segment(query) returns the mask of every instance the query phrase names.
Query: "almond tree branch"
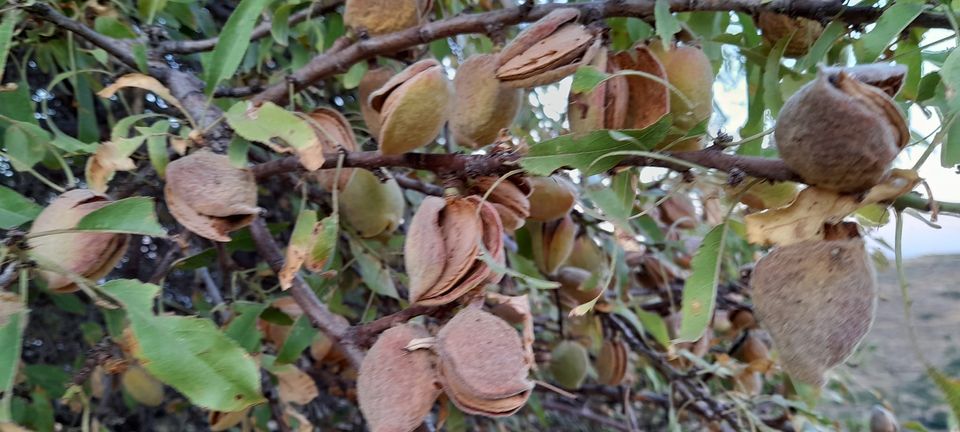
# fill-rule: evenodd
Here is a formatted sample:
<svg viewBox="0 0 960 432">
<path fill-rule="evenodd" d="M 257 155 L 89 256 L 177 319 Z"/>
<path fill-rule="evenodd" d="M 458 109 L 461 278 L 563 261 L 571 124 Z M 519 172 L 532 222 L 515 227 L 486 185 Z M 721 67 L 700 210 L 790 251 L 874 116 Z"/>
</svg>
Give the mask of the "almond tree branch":
<svg viewBox="0 0 960 432">
<path fill-rule="evenodd" d="M 198 40 L 165 41 L 155 46 L 156 50 L 161 53 L 178 54 L 188 54 L 213 50 L 219 42 L 219 37 Z M 312 17 L 321 16 L 332 11 L 344 2 L 344 0 L 327 0 L 315 2 L 306 8 L 290 15 L 286 25 L 292 27 Z M 270 35 L 272 24 L 270 20 L 265 20 L 255 27 L 250 35 L 250 41 L 256 41 L 266 36 Z"/>
<path fill-rule="evenodd" d="M 100 48 L 127 66 L 137 70 L 137 63 L 127 42 L 103 35 L 79 22 L 64 15 L 45 3 L 35 3 L 25 6 L 24 10 L 37 18 L 42 19 L 64 29 L 74 33 Z"/>
<path fill-rule="evenodd" d="M 580 9 L 586 21 L 610 17 L 627 17 L 652 18 L 655 4 L 654 0 L 626 1 L 598 1 L 587 3 L 565 4 L 526 5 L 482 13 L 463 15 L 433 22 L 401 31 L 359 41 L 335 52 L 324 53 L 314 58 L 305 66 L 289 75 L 286 79 L 271 86 L 253 98 L 254 103 L 270 101 L 280 104 L 285 103 L 289 95 L 288 85 L 292 84 L 295 91 L 299 91 L 327 77 L 347 71 L 351 65 L 363 60 L 404 50 L 439 39 L 463 34 L 492 32 L 506 26 L 535 21 L 555 9 L 572 7 Z M 775 0 L 771 2 L 762 2 L 754 0 L 669 0 L 671 12 L 709 11 L 733 11 L 753 14 L 763 10 L 820 20 L 838 18 L 853 25 L 876 21 L 883 12 L 882 8 L 857 6 L 847 7 L 839 0 Z M 941 14 L 923 13 L 912 24 L 927 27 L 950 28 L 948 20 Z"/>
</svg>

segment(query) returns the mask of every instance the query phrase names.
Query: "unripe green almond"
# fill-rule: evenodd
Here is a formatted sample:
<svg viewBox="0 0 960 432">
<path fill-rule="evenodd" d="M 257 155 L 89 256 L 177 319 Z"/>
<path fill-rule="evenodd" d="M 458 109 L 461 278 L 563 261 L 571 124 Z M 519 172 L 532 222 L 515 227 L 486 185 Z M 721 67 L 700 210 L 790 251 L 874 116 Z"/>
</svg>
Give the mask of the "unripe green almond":
<svg viewBox="0 0 960 432">
<path fill-rule="evenodd" d="M 554 220 L 562 217 L 568 213 L 576 202 L 577 194 L 575 187 L 566 179 L 555 176 L 548 177 L 528 177 L 531 191 L 528 200 L 530 204 L 530 212 L 529 219 L 544 222 Z"/>
<path fill-rule="evenodd" d="M 586 348 L 579 343 L 571 341 L 563 341 L 556 346 L 551 354 L 549 369 L 555 380 L 558 384 L 564 388 L 572 390 L 580 388 L 587 375 L 589 364 L 589 357 Z"/>
<path fill-rule="evenodd" d="M 132 366 L 123 373 L 121 380 L 122 386 L 133 399 L 142 404 L 147 406 L 154 407 L 161 405 L 164 399 L 164 388 L 163 384 L 150 375 L 142 368 L 138 366 Z"/>
<path fill-rule="evenodd" d="M 663 65 L 670 83 L 684 95 L 690 103 L 686 102 L 675 93 L 671 91 L 670 100 L 671 112 L 675 126 L 684 131 L 688 130 L 710 117 L 712 110 L 714 72 L 710 61 L 701 49 L 693 46 L 679 46 L 673 43 L 667 51 L 663 49 L 662 43 L 655 41 L 648 47 L 656 55 Z"/>
<path fill-rule="evenodd" d="M 461 146 L 475 149 L 495 142 L 501 129 L 508 128 L 516 115 L 522 100 L 523 90 L 505 87 L 496 78 L 497 56 L 492 54 L 479 54 L 470 57 L 459 66 L 453 83 L 455 98 L 450 123 L 450 129 L 457 144 Z"/>
<path fill-rule="evenodd" d="M 437 137 L 447 119 L 452 105 L 452 89 L 441 65 L 436 60 L 426 59 L 412 65 L 392 78 L 370 96 L 371 107 L 379 114 L 381 122 L 379 139 L 380 151 L 386 155 L 406 153 L 430 143 Z"/>
<path fill-rule="evenodd" d="M 420 24 L 425 14 L 424 5 L 429 3 L 420 0 L 347 0 L 343 16 L 344 24 L 356 31 L 364 31 L 370 35 L 378 35 L 400 31 Z"/>
<path fill-rule="evenodd" d="M 42 236 L 29 239 L 30 253 L 46 261 L 59 265 L 62 269 L 95 281 L 108 274 L 123 256 L 129 242 L 129 235 L 109 233 L 67 233 Z M 111 203 L 108 197 L 89 190 L 77 189 L 62 194 L 49 204 L 34 221 L 29 234 L 49 231 L 71 229 L 86 215 Z M 68 293 L 79 289 L 69 276 L 53 271 L 43 270 L 39 272 L 51 291 L 59 293 Z"/>
<path fill-rule="evenodd" d="M 355 173 L 345 188 L 339 195 L 339 208 L 342 221 L 355 229 L 361 237 L 369 238 L 394 231 L 399 225 L 405 209 L 405 202 L 402 191 L 394 178 L 382 183 L 373 173 L 359 168 Z"/>
</svg>

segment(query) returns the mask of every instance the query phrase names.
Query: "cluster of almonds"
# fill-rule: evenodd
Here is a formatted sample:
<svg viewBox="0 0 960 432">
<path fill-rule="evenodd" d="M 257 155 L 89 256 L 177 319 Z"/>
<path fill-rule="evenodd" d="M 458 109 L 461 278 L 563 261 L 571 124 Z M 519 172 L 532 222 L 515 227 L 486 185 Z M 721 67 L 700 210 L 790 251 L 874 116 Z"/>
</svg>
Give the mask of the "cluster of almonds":
<svg viewBox="0 0 960 432">
<path fill-rule="evenodd" d="M 31 255 L 42 261 L 58 265 L 65 271 L 87 279 L 95 280 L 107 275 L 124 255 L 129 243 L 129 235 L 112 233 L 63 233 L 34 237 L 28 241 Z M 104 195 L 85 189 L 78 189 L 63 193 L 49 204 L 34 221 L 30 231 L 30 235 L 49 231 L 73 229 L 84 216 L 111 203 L 110 199 Z M 57 293 L 68 293 L 80 289 L 72 278 L 64 273 L 45 270 L 38 273 L 46 281 L 48 289 Z"/>
<path fill-rule="evenodd" d="M 588 348 L 581 341 L 573 340 L 565 340 L 558 343 L 550 353 L 549 370 L 555 382 L 562 387 L 569 390 L 576 390 L 581 387 L 589 374 L 590 366 L 590 357 Z M 597 382 L 604 385 L 619 385 L 628 377 L 631 366 L 628 348 L 625 343 L 617 338 L 603 340 L 593 363 Z"/>
<path fill-rule="evenodd" d="M 479 308 L 468 306 L 460 311 L 438 331 L 434 339 L 423 326 L 411 323 L 396 326 L 382 333 L 367 354 L 359 370 L 357 389 L 360 408 L 372 431 L 412 431 L 422 424 L 442 390 L 463 412 L 491 417 L 501 417 L 513 414 L 525 404 L 533 389 L 533 382 L 528 379 L 530 366 L 526 356 L 526 348 L 518 332 L 504 320 Z"/>
</svg>

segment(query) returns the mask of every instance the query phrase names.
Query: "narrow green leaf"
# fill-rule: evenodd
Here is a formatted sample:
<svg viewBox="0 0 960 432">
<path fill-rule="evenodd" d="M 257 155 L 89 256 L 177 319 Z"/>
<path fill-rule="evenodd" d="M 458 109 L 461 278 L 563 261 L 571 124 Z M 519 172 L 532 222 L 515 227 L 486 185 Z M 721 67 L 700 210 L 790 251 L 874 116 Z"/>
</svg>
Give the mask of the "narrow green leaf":
<svg viewBox="0 0 960 432">
<path fill-rule="evenodd" d="M 860 39 L 862 49 L 858 57 L 860 62 L 869 63 L 877 60 L 890 43 L 918 16 L 925 10 L 925 4 L 902 1 L 897 1 L 885 11 L 878 20 L 874 28 Z"/>
<path fill-rule="evenodd" d="M 595 163 L 594 161 L 609 153 L 627 150 L 649 150 L 666 136 L 671 124 L 671 118 L 665 117 L 656 123 L 642 130 L 617 131 L 632 138 L 631 140 L 618 140 L 607 130 L 600 130 L 581 135 L 569 134 L 531 145 L 528 155 L 521 160 L 521 164 L 529 173 L 537 175 L 548 175 L 555 170 L 565 166 L 585 171 L 585 176 L 605 171 L 615 165 L 625 156 L 617 156 L 605 158 Z"/>
<path fill-rule="evenodd" d="M 571 92 L 576 93 L 584 93 L 592 91 L 597 86 L 610 76 L 609 75 L 592 66 L 581 66 L 575 72 L 571 86 Z"/>
<path fill-rule="evenodd" d="M 349 90 L 357 88 L 362 78 L 367 71 L 368 67 L 366 62 L 359 62 L 352 65 L 342 77 L 342 82 L 344 89 Z"/>
<path fill-rule="evenodd" d="M 309 123 L 295 114 L 269 102 L 262 104 L 255 112 L 248 115 L 248 102 L 241 102 L 235 103 L 224 116 L 232 128 L 245 139 L 264 143 L 268 143 L 274 139 L 281 139 L 290 146 L 296 148 L 303 148 L 311 145 L 316 139 L 315 133 Z"/>
<path fill-rule="evenodd" d="M 946 89 L 946 93 L 948 96 L 948 102 L 955 110 L 960 109 L 960 103 L 955 103 L 960 97 L 957 92 L 960 92 L 960 50 L 954 49 L 950 53 L 945 60 L 939 74 Z"/>
<path fill-rule="evenodd" d="M 35 165 L 43 159 L 47 151 L 46 143 L 50 139 L 48 133 L 40 127 L 30 123 L 14 121 L 6 128 L 3 144 L 12 163 L 14 169 L 21 171 L 29 170 Z"/>
<path fill-rule="evenodd" d="M 306 315 L 301 315 L 294 323 L 277 355 L 276 363 L 281 364 L 287 364 L 292 363 L 297 360 L 303 351 L 312 343 L 318 332 L 312 325 Z"/>
<path fill-rule="evenodd" d="M 34 219 L 42 211 L 42 207 L 12 189 L 0 185 L 0 228 L 8 230 L 19 226 Z"/>
<path fill-rule="evenodd" d="M 367 287 L 377 294 L 387 296 L 395 299 L 399 299 L 399 295 L 391 277 L 389 270 L 382 262 L 372 255 L 364 251 L 357 241 L 351 240 L 350 247 L 355 260 L 359 267 L 361 278 Z"/>
<path fill-rule="evenodd" d="M 7 56 L 10 48 L 15 25 L 20 21 L 20 9 L 8 9 L 8 11 L 3 13 L 3 20 L 0 24 L 0 78 L 4 77 L 4 68 L 5 70 Z"/>
<path fill-rule="evenodd" d="M 148 154 L 152 165 L 162 179 L 165 177 L 165 168 L 169 162 L 168 147 L 168 138 L 166 134 L 170 123 L 166 120 L 159 120 L 148 128 L 138 128 L 138 131 L 143 134 L 148 135 L 146 139 Z"/>
<path fill-rule="evenodd" d="M 643 325 L 644 329 L 659 343 L 664 347 L 668 347 L 671 345 L 667 326 L 663 318 L 658 314 L 646 311 L 639 307 L 635 308 L 636 316 Z"/>
<path fill-rule="evenodd" d="M 156 316 L 152 311 L 152 305 L 161 287 L 132 280 L 121 279 L 108 282 L 99 288 L 119 301 L 126 310 L 137 348 L 133 354 L 153 376 L 181 392 L 195 405 L 216 411 L 237 411 L 265 401 L 261 393 L 259 368 L 250 355 L 234 341 L 218 330 L 212 321 L 193 317 L 171 316 Z"/>
<path fill-rule="evenodd" d="M 953 118 L 946 135 L 941 149 L 941 166 L 948 168 L 960 164 L 960 114 L 956 114 Z"/>
<path fill-rule="evenodd" d="M 131 50 L 138 69 L 141 73 L 148 74 L 149 70 L 147 48 L 144 43 L 136 43 L 131 45 Z"/>
<path fill-rule="evenodd" d="M 153 21 L 157 13 L 162 10 L 166 6 L 167 0 L 140 0 L 138 3 L 138 9 L 140 17 L 143 18 L 146 24 L 151 24 Z"/>
<path fill-rule="evenodd" d="M 712 317 L 715 304 L 718 283 L 727 225 L 723 224 L 715 227 L 705 236 L 692 261 L 692 273 L 686 281 L 682 292 L 681 323 L 675 342 L 693 342 L 699 339 L 707 328 Z"/>
<path fill-rule="evenodd" d="M 116 18 L 107 16 L 98 16 L 94 22 L 94 29 L 99 33 L 118 39 L 135 39 L 138 35 L 130 27 Z"/>
<path fill-rule="evenodd" d="M 88 214 L 79 221 L 76 226 L 76 230 L 115 232 L 138 234 L 160 237 L 166 236 L 166 232 L 158 222 L 154 209 L 153 199 L 148 197 L 131 197 L 114 202 Z"/>
<path fill-rule="evenodd" d="M 847 32 L 847 24 L 840 20 L 833 20 L 824 29 L 817 41 L 811 46 L 807 53 L 797 64 L 796 69 L 799 71 L 804 71 L 824 60 L 825 57 L 830 48 Z"/>
<path fill-rule="evenodd" d="M 790 37 L 781 38 L 769 53 L 767 59 L 763 74 L 764 87 L 767 89 L 780 89 L 780 66 L 783 55 L 787 45 L 792 37 Z M 766 108 L 770 110 L 772 116 L 776 117 L 783 104 L 783 96 L 780 91 L 767 91 L 763 95 Z"/>
<path fill-rule="evenodd" d="M 333 214 L 322 219 L 316 233 L 313 244 L 307 256 L 304 264 L 307 269 L 314 272 L 319 272 L 324 270 L 331 257 L 333 257 L 339 234 L 339 215 Z"/>
<path fill-rule="evenodd" d="M 960 380 L 954 379 L 947 376 L 942 372 L 935 368 L 929 367 L 927 371 L 930 377 L 941 391 L 955 418 L 960 419 Z"/>
<path fill-rule="evenodd" d="M 288 42 L 290 28 L 288 24 L 289 17 L 291 12 L 297 5 L 296 3 L 288 3 L 284 4 L 281 4 L 275 11 L 272 18 L 271 27 L 271 36 L 278 45 L 286 46 Z"/>
<path fill-rule="evenodd" d="M 26 326 L 28 310 L 18 299 L 0 299 L 0 347 L 5 347 L 0 350 L 0 392 L 6 392 L 12 389 L 20 361 L 23 331 Z M 9 405 L 5 406 L 0 405 L 0 422 L 10 421 Z"/>
<path fill-rule="evenodd" d="M 679 21 L 670 11 L 670 4 L 669 0 L 656 0 L 654 11 L 656 33 L 660 40 L 666 50 L 673 39 L 673 36 L 681 30 L 681 26 Z"/>
<path fill-rule="evenodd" d="M 239 168 L 245 168 L 248 164 L 248 153 L 250 145 L 249 141 L 239 136 L 235 135 L 228 146 L 227 154 L 230 161 L 233 166 Z"/>
<path fill-rule="evenodd" d="M 589 187 L 584 190 L 584 194 L 597 206 L 601 209 L 608 220 L 629 233 L 634 234 L 634 230 L 629 223 L 629 218 L 632 207 L 627 205 L 622 198 L 624 197 L 618 195 L 614 189 L 606 186 L 599 185 Z"/>
<path fill-rule="evenodd" d="M 248 352 L 255 353 L 259 351 L 261 336 L 262 336 L 257 326 L 258 319 L 260 315 L 268 306 L 267 304 L 242 301 L 234 302 L 232 307 L 237 314 L 234 318 L 232 318 L 224 333 L 229 337 L 235 341 Z"/>
<path fill-rule="evenodd" d="M 208 93 L 212 93 L 218 83 L 234 74 L 242 61 L 250 43 L 250 37 L 259 15 L 270 2 L 269 0 L 242 0 L 230 16 L 219 36 L 219 42 L 213 51 L 206 77 L 206 89 Z"/>
<path fill-rule="evenodd" d="M 925 29 L 912 29 L 907 32 L 907 37 L 902 37 L 898 40 L 896 49 L 894 55 L 898 63 L 907 66 L 907 73 L 900 91 L 903 98 L 910 100 L 915 100 L 918 93 L 920 81 L 922 77 L 922 68 L 923 58 L 922 51 L 919 46 L 923 37 Z"/>
<path fill-rule="evenodd" d="M 932 72 L 922 77 L 920 81 L 916 99 L 917 102 L 925 102 L 935 97 L 937 93 L 938 88 L 942 82 L 940 72 Z"/>
</svg>

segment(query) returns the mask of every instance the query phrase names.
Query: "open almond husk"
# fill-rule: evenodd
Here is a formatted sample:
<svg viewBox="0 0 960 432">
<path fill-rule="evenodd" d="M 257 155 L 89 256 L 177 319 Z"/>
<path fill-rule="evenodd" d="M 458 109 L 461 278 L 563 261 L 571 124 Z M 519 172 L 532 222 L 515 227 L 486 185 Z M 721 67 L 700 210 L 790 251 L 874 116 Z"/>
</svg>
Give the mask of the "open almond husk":
<svg viewBox="0 0 960 432">
<path fill-rule="evenodd" d="M 261 210 L 257 205 L 257 186 L 251 170 L 233 167 L 227 156 L 216 154 L 205 150 L 201 150 L 171 162 L 167 167 L 166 172 L 165 200 L 171 213 L 177 221 L 190 231 L 207 239 L 222 242 L 230 242 L 229 233 L 240 229 L 252 223 Z"/>
<path fill-rule="evenodd" d="M 752 273 L 750 283 L 755 314 L 761 326 L 769 332 L 784 370 L 795 380 L 818 386 L 825 384 L 827 372 L 850 356 L 871 327 L 876 307 L 877 293 L 877 282 L 871 259 L 866 251 L 863 239 L 856 233 L 847 232 L 838 238 L 814 239 L 779 247 L 758 261 Z"/>
<path fill-rule="evenodd" d="M 475 307 L 467 307 L 454 316 L 438 333 L 435 349 L 439 357 L 440 380 L 445 391 L 454 403 L 464 412 L 491 417 L 508 416 L 520 409 L 529 397 L 534 385 L 528 378 L 529 369 L 522 340 L 514 328 L 498 317 Z"/>
<path fill-rule="evenodd" d="M 497 184 L 498 177 L 492 176 L 476 177 L 470 180 L 471 190 L 478 195 L 482 196 L 492 189 L 486 199 L 496 210 L 506 231 L 511 233 L 523 226 L 530 213 L 530 204 L 528 198 L 531 189 L 525 179 L 512 178 L 504 179 Z"/>
<path fill-rule="evenodd" d="M 600 83 L 591 91 L 584 93 L 578 93 L 571 89 L 568 98 L 568 119 L 571 132 L 579 134 L 601 129 L 624 129 L 627 117 L 627 106 L 628 98 L 626 77 L 620 76 L 615 76 Z M 617 69 L 608 54 L 606 48 L 601 48 L 597 55 L 591 60 L 590 65 L 603 72 L 610 73 L 616 73 Z"/>
<path fill-rule="evenodd" d="M 434 402 L 440 393 L 433 356 L 428 350 L 411 350 L 405 349 L 412 340 L 430 337 L 429 333 L 420 325 L 408 323 L 394 327 L 382 333 L 366 355 L 360 367 L 357 379 L 357 397 L 361 411 L 372 432 L 406 432 L 415 430 L 430 412 Z"/>
<path fill-rule="evenodd" d="M 596 32 L 576 22 L 580 15 L 579 10 L 571 8 L 562 8 L 554 10 L 521 32 L 505 47 L 499 56 L 500 61 L 496 73 L 497 78 L 508 86 L 519 88 L 527 88 L 554 83 L 575 72 L 578 67 L 588 64 L 601 49 L 601 41 Z"/>
<path fill-rule="evenodd" d="M 447 119 L 452 103 L 452 93 L 450 84 L 439 62 L 433 59 L 425 59 L 411 65 L 393 77 L 370 95 L 369 102 L 372 109 L 379 115 L 380 127 L 378 139 L 381 153 L 387 155 L 405 153 L 432 142 L 438 135 Z"/>
<path fill-rule="evenodd" d="M 366 72 L 358 84 L 358 101 L 363 119 L 367 127 L 368 131 L 373 138 L 378 139 L 380 129 L 381 121 L 379 112 L 372 107 L 370 101 L 370 96 L 392 78 L 394 71 L 387 67 L 377 67 Z"/>
<path fill-rule="evenodd" d="M 475 149 L 495 142 L 501 129 L 508 128 L 519 110 L 523 94 L 522 90 L 505 86 L 496 78 L 495 74 L 499 58 L 493 54 L 478 54 L 470 57 L 459 66 L 453 82 L 455 98 L 453 105 L 453 113 L 450 119 L 450 130 L 457 145 Z"/>
<path fill-rule="evenodd" d="M 548 222 L 540 222 L 530 221 L 529 226 L 532 252 L 534 260 L 540 270 L 547 275 L 554 275 L 572 253 L 577 231 L 577 227 L 568 213 L 565 217 Z"/>
<path fill-rule="evenodd" d="M 320 146 L 313 146 L 309 151 L 315 151 L 323 153 L 335 153 L 341 150 L 349 152 L 353 152 L 358 150 L 356 139 L 350 124 L 344 116 L 334 109 L 321 107 L 308 114 L 308 118 L 320 142 Z M 350 180 L 354 172 L 353 168 L 342 168 L 339 180 L 336 175 L 336 170 L 332 169 L 317 170 L 311 173 L 321 188 L 331 192 L 335 186 L 342 191 Z M 317 156 L 322 158 L 322 154 Z"/>
<path fill-rule="evenodd" d="M 671 112 L 670 91 L 662 82 L 669 82 L 665 67 L 649 48 L 645 45 L 640 44 L 627 51 L 618 53 L 610 59 L 612 71 L 618 71 L 631 70 L 645 73 L 661 79 L 659 81 L 646 77 L 634 75 L 627 75 L 623 77 L 627 87 L 625 122 L 621 128 L 636 129 L 643 129 L 655 123 Z"/>
<path fill-rule="evenodd" d="M 63 270 L 71 272 L 88 279 L 95 280 L 107 275 L 124 255 L 128 245 L 130 236 L 126 234 L 82 232 L 47 235 L 28 239 L 30 254 L 59 265 Z M 107 196 L 85 189 L 77 189 L 64 193 L 51 202 L 35 219 L 29 233 L 34 234 L 49 231 L 71 229 L 86 215 L 111 203 Z M 68 275 L 48 270 L 42 270 L 38 272 L 46 282 L 49 290 L 58 293 L 68 293 L 80 289 Z"/>
<path fill-rule="evenodd" d="M 497 283 L 503 275 L 491 271 L 490 267 L 479 258 L 481 244 L 496 262 L 502 263 L 504 259 L 503 242 L 503 227 L 497 212 L 490 203 L 481 201 L 477 196 L 462 197 L 428 197 L 424 199 L 410 223 L 404 248 L 404 257 L 406 269 L 410 277 L 410 303 L 426 305 L 439 305 L 452 302 L 485 283 Z"/>
<path fill-rule="evenodd" d="M 629 363 L 628 351 L 626 345 L 622 340 L 616 339 L 612 340 L 605 340 L 597 356 L 595 364 L 595 368 L 597 372 L 597 380 L 600 384 L 607 385 L 617 385 L 621 384 L 626 376 Z"/>
</svg>

